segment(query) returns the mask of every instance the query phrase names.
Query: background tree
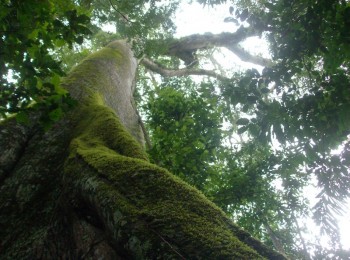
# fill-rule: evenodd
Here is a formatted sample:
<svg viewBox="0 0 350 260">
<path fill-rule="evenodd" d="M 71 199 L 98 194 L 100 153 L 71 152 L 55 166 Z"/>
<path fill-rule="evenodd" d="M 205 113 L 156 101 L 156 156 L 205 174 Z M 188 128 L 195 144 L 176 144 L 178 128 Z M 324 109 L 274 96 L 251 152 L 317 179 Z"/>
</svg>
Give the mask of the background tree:
<svg viewBox="0 0 350 260">
<path fill-rule="evenodd" d="M 91 121 L 92 127 L 84 138 L 77 134 L 88 121 L 79 121 L 75 136 L 66 135 L 71 129 L 68 122 L 82 113 L 59 85 L 59 76 L 76 64 L 78 60 L 113 39 L 128 38 L 139 64 L 136 99 L 150 134 L 148 143 L 151 160 L 168 169 L 203 192 L 249 232 L 284 254 L 296 258 L 309 258 L 313 246 L 306 242 L 298 219 L 311 213 L 303 193 L 304 188 L 316 179 L 320 190 L 318 202 L 313 209 L 314 219 L 331 238 L 332 250 L 317 248 L 318 258 L 343 257 L 348 253 L 341 249 L 334 213 L 340 213 L 349 194 L 349 121 L 346 116 L 349 109 L 349 54 L 348 16 L 350 8 L 346 1 L 320 1 L 313 3 L 306 1 L 234 1 L 225 20 L 237 28 L 235 32 L 216 34 L 193 35 L 177 39 L 173 38 L 175 28 L 171 18 L 179 3 L 171 0 L 166 4 L 156 1 L 136 1 L 80 1 L 65 5 L 44 1 L 41 6 L 34 1 L 4 1 L 1 16 L 4 25 L 1 54 L 3 58 L 1 101 L 3 117 L 17 111 L 17 121 L 34 121 L 32 110 L 41 116 L 38 120 L 47 128 L 55 124 L 55 129 L 51 129 L 43 143 L 34 142 L 38 136 L 36 123 L 26 128 L 9 121 L 3 122 L 2 143 L 3 150 L 1 176 L 2 184 L 2 207 L 5 213 L 1 223 L 11 229 L 18 223 L 26 223 L 33 216 L 24 209 L 25 221 L 18 216 L 18 207 L 23 210 L 23 203 L 13 203 L 14 197 L 28 196 L 29 187 L 44 183 L 42 175 L 20 180 L 16 172 L 29 172 L 24 168 L 28 148 L 21 154 L 30 137 L 35 147 L 56 144 L 55 140 L 60 140 L 62 148 L 52 150 L 51 157 L 63 157 L 62 161 L 52 165 L 53 169 L 66 168 L 66 173 L 72 173 L 75 167 L 89 171 L 71 163 L 79 155 L 88 161 L 98 155 L 88 153 L 89 148 L 96 146 L 99 154 L 105 155 L 105 149 L 100 143 L 114 143 L 95 131 L 104 131 Z M 102 191 L 101 183 L 90 186 L 84 186 L 68 177 L 63 183 L 69 187 L 62 194 L 61 187 L 50 188 L 55 191 L 43 207 L 43 201 L 29 200 L 34 209 L 48 210 L 46 226 L 50 229 L 37 228 L 35 234 L 49 234 L 43 238 L 56 238 L 61 229 L 52 227 L 70 223 L 74 234 L 93 234 L 102 242 L 100 226 L 111 232 L 108 212 L 98 212 L 102 208 L 95 200 L 106 201 L 100 192 L 94 197 L 84 197 L 93 190 Z M 179 255 L 183 245 L 176 244 L 176 238 L 163 236 L 165 219 L 160 208 L 156 217 L 146 209 L 143 223 L 123 224 L 125 234 L 136 232 L 137 236 L 123 236 L 116 244 L 125 244 L 122 255 L 130 251 L 137 257 L 140 229 L 132 231 L 131 227 L 149 225 L 154 235 L 170 248 L 171 254 Z M 262 72 L 252 69 L 227 76 L 219 70 L 205 70 L 202 66 L 206 60 L 216 61 L 210 54 L 213 48 L 227 48 L 242 60 L 265 66 Z M 122 112 L 111 98 L 111 91 L 102 93 L 106 103 L 115 110 L 125 126 L 141 142 L 145 133 L 144 126 L 138 126 L 139 119 L 132 106 Z M 248 37 L 261 37 L 268 40 L 272 57 L 268 59 L 252 55 L 241 46 Z M 80 256 L 91 254 L 109 245 L 92 240 L 85 244 L 73 239 L 75 245 L 80 245 Z M 77 68 L 68 78 L 65 85 L 75 99 L 82 100 L 74 85 L 85 87 L 77 78 L 82 76 Z M 99 25 L 107 21 L 117 28 L 117 35 L 109 35 L 100 31 Z M 70 220 L 49 221 L 61 208 L 69 212 Z M 35 10 L 37 23 L 30 27 L 17 25 L 28 24 L 27 10 Z M 72 138 L 75 138 L 68 161 L 62 167 L 66 148 Z M 82 34 L 92 33 L 93 37 L 80 46 L 71 43 L 82 43 Z M 14 233 L 2 242 L 7 249 L 18 233 Z M 49 177 L 61 184 L 61 175 L 55 169 Z M 119 182 L 107 174 L 102 177 L 113 186 Z M 70 111 L 71 116 L 59 123 L 53 123 L 63 116 L 63 111 Z M 110 148 L 125 156 L 131 156 L 128 151 L 121 151 L 112 144 Z M 216 5 L 227 1 L 198 1 L 203 4 Z M 105 125 L 97 120 L 102 114 L 87 112 L 96 122 Z M 194 81 L 188 75 L 203 75 L 202 82 Z M 38 189 L 37 196 L 48 193 L 46 189 Z M 59 252 L 70 247 L 62 242 Z M 91 167 L 102 171 L 100 166 L 90 162 Z M 40 254 L 45 255 L 45 250 L 35 245 Z M 126 197 L 134 195 L 125 191 L 119 190 Z M 10 145 L 8 141 L 11 137 L 18 141 Z M 72 51 L 62 49 L 65 42 Z M 100 104 L 98 98 L 92 102 L 94 106 Z M 35 157 L 26 160 L 35 165 Z M 132 114 L 130 122 L 122 119 Z M 16 131 L 8 132 L 11 123 Z M 86 176 L 85 183 L 94 183 Z M 334 154 L 333 149 L 341 150 L 339 154 Z M 66 198 L 70 201 L 67 205 L 62 203 Z M 59 68 L 58 60 L 64 61 Z M 25 189 L 20 183 L 28 184 Z M 65 195 L 73 190 L 72 196 Z M 91 133 L 97 134 L 93 139 Z"/>
</svg>

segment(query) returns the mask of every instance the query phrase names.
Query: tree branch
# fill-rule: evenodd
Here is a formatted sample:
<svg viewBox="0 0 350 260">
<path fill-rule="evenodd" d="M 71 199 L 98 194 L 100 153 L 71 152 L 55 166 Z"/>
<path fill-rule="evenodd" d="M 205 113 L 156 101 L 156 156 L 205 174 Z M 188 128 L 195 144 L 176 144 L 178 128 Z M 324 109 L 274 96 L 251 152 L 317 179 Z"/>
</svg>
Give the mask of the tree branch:
<svg viewBox="0 0 350 260">
<path fill-rule="evenodd" d="M 241 26 L 235 33 L 228 33 L 226 32 L 218 34 L 206 33 L 201 35 L 197 34 L 180 38 L 169 45 L 168 50 L 163 54 L 177 57 L 184 61 L 187 67 L 183 69 L 169 69 L 145 57 L 141 59 L 140 63 L 141 63 L 147 68 L 165 77 L 177 77 L 193 75 L 200 75 L 212 77 L 222 80 L 228 80 L 228 78 L 212 70 L 209 70 L 193 68 L 198 62 L 195 51 L 209 49 L 215 47 L 225 47 L 239 57 L 243 61 L 249 62 L 263 66 L 271 66 L 271 61 L 262 57 L 254 56 L 239 46 L 238 44 L 249 37 L 256 36 L 261 33 L 251 28 L 246 28 Z"/>
<path fill-rule="evenodd" d="M 132 23 L 128 18 L 128 17 L 119 11 L 113 4 L 111 0 L 109 0 L 109 2 L 111 6 L 117 13 L 121 15 L 124 20 L 130 23 Z"/>
<path fill-rule="evenodd" d="M 235 32 L 231 33 L 225 32 L 218 34 L 206 33 L 201 35 L 197 34 L 184 37 L 177 40 L 170 45 L 168 53 L 171 55 L 177 56 L 179 52 L 189 51 L 193 51 L 201 49 L 206 49 L 214 47 L 214 46 L 219 47 L 225 47 L 229 45 L 234 45 L 246 39 L 246 38 L 259 35 L 258 31 L 255 31 L 250 28 L 241 27 Z"/>
<path fill-rule="evenodd" d="M 200 69 L 189 68 L 179 69 L 171 69 L 165 68 L 151 60 L 147 58 L 143 58 L 141 62 L 145 67 L 165 77 L 173 77 L 177 76 L 177 77 L 193 75 L 200 75 L 212 77 L 216 78 L 220 80 L 229 80 L 229 79 L 215 72 L 210 70 Z"/>
<path fill-rule="evenodd" d="M 195 55 L 196 51 L 199 50 L 209 49 L 215 47 L 224 47 L 228 49 L 239 57 L 243 61 L 254 63 L 263 66 L 270 66 L 271 62 L 270 60 L 255 56 L 246 51 L 237 44 L 250 37 L 260 35 L 260 32 L 251 28 L 246 28 L 241 26 L 236 32 L 232 33 L 228 33 L 226 32 L 218 34 L 206 33 L 201 35 L 197 34 L 184 37 L 174 41 L 169 47 L 168 50 L 167 55 L 175 56 L 179 58 L 184 61 L 187 66 L 198 63 L 197 59 Z"/>
<path fill-rule="evenodd" d="M 266 67 L 270 67 L 272 65 L 272 61 L 261 57 L 252 55 L 237 44 L 238 45 L 226 46 L 225 47 L 232 52 L 237 56 L 243 61 L 252 63 Z"/>
</svg>

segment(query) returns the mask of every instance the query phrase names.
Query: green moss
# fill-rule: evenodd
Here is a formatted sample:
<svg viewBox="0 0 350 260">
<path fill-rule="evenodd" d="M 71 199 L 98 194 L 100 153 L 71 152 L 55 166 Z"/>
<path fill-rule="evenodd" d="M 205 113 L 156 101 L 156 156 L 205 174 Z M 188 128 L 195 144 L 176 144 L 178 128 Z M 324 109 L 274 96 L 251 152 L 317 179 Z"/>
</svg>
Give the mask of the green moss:
<svg viewBox="0 0 350 260">
<path fill-rule="evenodd" d="M 75 131 L 75 137 L 71 144 L 71 153 L 66 165 L 66 176 L 75 184 L 75 188 L 82 191 L 87 196 L 86 200 L 98 204 L 106 223 L 115 229 L 114 236 L 117 240 L 128 235 L 127 247 L 134 247 L 139 244 L 134 241 L 143 241 L 143 247 L 136 250 L 140 255 L 140 250 L 147 255 L 154 254 L 155 249 L 150 246 L 158 243 L 159 247 L 174 253 L 174 247 L 188 257 L 207 257 L 211 259 L 224 258 L 251 259 L 263 259 L 258 253 L 237 238 L 228 224 L 228 220 L 224 213 L 208 200 L 197 190 L 163 169 L 148 162 L 146 154 L 140 146 L 123 127 L 113 112 L 102 104 L 99 97 L 95 95 L 95 101 L 88 105 L 82 106 L 76 116 L 81 120 Z M 158 240 L 158 242 L 150 241 L 152 239 Z"/>
<path fill-rule="evenodd" d="M 87 57 L 85 60 L 96 60 L 111 61 L 115 62 L 116 60 L 119 64 L 122 60 L 123 62 L 123 56 L 121 52 L 116 48 L 114 48 L 110 46 L 111 47 L 106 47 L 102 49 L 99 51 L 95 52 Z"/>
<path fill-rule="evenodd" d="M 91 152 L 91 154 L 100 155 L 96 161 L 100 161 L 103 163 L 102 157 L 106 154 L 110 154 L 114 151 L 114 154 L 122 154 L 125 156 L 137 158 L 144 160 L 148 160 L 147 155 L 143 149 L 138 143 L 123 126 L 115 114 L 115 112 L 103 105 L 103 101 L 99 95 L 95 94 L 93 99 L 90 103 L 90 105 L 83 105 L 75 115 L 79 124 L 76 129 L 76 136 L 79 136 L 72 142 L 72 147 L 75 147 L 81 152 L 86 150 Z"/>
<path fill-rule="evenodd" d="M 85 102 L 90 102 L 90 98 L 95 99 L 95 93 L 101 93 L 101 88 L 99 86 L 110 87 L 110 82 L 108 76 L 105 72 L 97 68 L 102 68 L 105 66 L 96 66 L 99 62 L 108 63 L 112 63 L 117 71 L 128 60 L 126 56 L 125 58 L 126 53 L 122 50 L 116 47 L 121 45 L 121 43 L 116 42 L 90 55 L 86 58 L 68 74 L 70 75 L 62 81 L 62 86 L 66 88 L 74 98 L 79 100 L 80 103 Z M 108 89 L 104 89 L 103 91 L 108 91 Z"/>
</svg>

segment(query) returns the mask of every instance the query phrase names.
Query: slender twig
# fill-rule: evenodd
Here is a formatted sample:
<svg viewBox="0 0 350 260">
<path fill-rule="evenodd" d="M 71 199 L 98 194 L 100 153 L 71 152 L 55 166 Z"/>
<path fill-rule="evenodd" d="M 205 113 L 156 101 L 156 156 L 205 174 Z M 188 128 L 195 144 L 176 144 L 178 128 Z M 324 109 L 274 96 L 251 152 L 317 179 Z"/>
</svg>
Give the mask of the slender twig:
<svg viewBox="0 0 350 260">
<path fill-rule="evenodd" d="M 133 22 L 129 20 L 127 16 L 122 13 L 113 5 L 112 0 L 109 0 L 110 4 L 114 10 L 124 18 L 127 22 L 131 23 Z"/>
</svg>

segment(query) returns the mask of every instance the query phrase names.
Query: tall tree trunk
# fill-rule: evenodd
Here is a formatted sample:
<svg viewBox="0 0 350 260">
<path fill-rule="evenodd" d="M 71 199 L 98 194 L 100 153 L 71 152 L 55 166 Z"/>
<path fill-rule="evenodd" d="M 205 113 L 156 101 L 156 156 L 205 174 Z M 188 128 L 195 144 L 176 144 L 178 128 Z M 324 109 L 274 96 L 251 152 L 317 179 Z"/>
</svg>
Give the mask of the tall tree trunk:
<svg viewBox="0 0 350 260">
<path fill-rule="evenodd" d="M 80 104 L 47 132 L 40 129 L 35 115 L 31 116 L 31 123 L 25 126 L 17 124 L 13 118 L 0 123 L 0 259 L 226 259 L 285 259 L 281 255 L 269 249 L 233 224 L 222 211 L 209 201 L 198 191 L 163 169 L 149 163 L 143 148 L 144 139 L 132 98 L 133 84 L 136 68 L 136 62 L 128 45 L 122 41 L 116 41 L 89 57 L 72 71 L 63 85 Z"/>
</svg>

